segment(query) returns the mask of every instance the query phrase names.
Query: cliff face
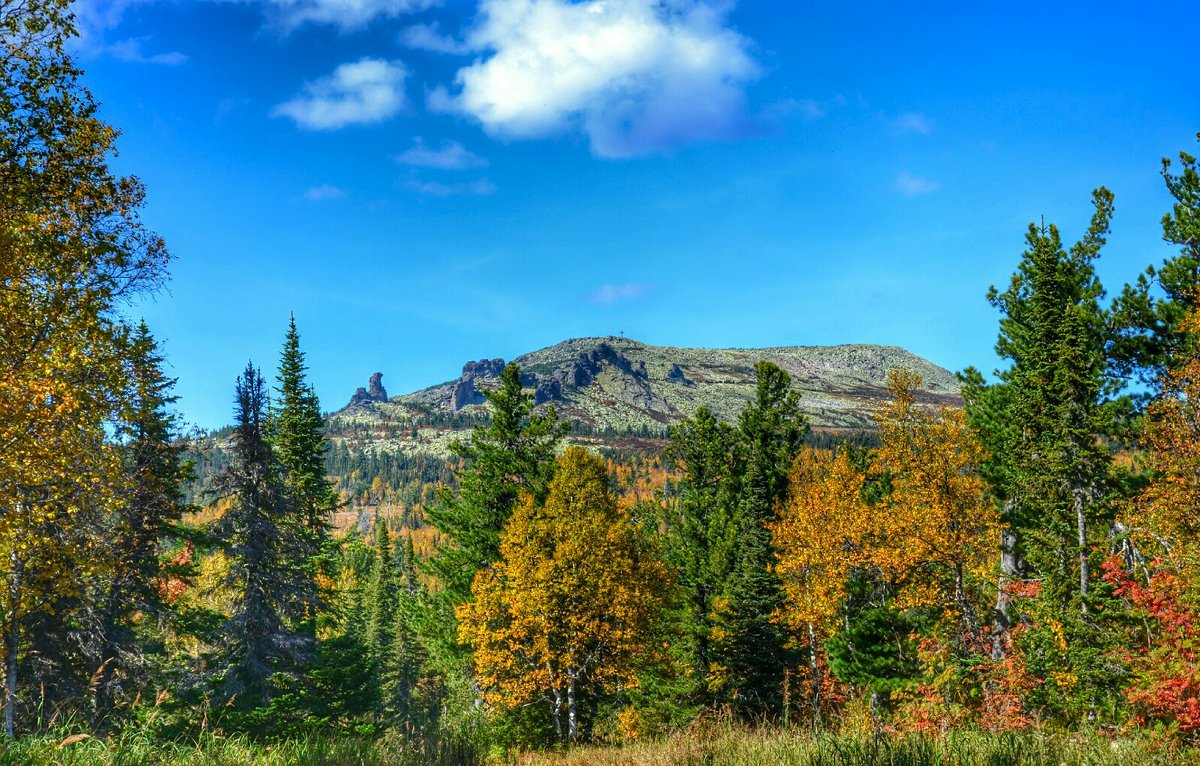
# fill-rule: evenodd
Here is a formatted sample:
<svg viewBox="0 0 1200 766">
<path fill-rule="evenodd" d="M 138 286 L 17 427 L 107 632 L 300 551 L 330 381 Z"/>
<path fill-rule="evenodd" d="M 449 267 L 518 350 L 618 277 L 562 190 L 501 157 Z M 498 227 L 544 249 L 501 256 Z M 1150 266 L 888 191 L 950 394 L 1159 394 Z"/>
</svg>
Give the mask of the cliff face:
<svg viewBox="0 0 1200 766">
<path fill-rule="evenodd" d="M 754 364 L 768 359 L 788 372 L 814 428 L 869 428 L 876 403 L 885 396 L 887 370 L 906 367 L 923 377 L 922 398 L 929 402 L 958 403 L 958 384 L 952 373 L 900 348 L 864 345 L 751 349 L 707 349 L 652 346 L 621 337 L 574 339 L 518 357 L 523 383 L 532 393 L 539 408 L 553 405 L 562 417 L 603 432 L 659 432 L 705 405 L 719 417 L 732 421 L 754 394 Z M 486 412 L 484 391 L 497 385 L 506 361 L 497 358 L 467 362 L 458 379 L 386 401 L 370 398 L 372 389 L 365 392 L 375 411 L 393 422 L 419 417 L 468 417 Z"/>
</svg>

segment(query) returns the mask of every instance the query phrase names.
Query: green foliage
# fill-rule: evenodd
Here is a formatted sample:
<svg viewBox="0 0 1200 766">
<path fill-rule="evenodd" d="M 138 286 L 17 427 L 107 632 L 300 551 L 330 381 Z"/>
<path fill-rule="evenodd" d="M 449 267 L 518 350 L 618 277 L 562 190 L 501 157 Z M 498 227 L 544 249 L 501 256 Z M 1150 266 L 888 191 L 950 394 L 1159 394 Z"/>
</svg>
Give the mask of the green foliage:
<svg viewBox="0 0 1200 766">
<path fill-rule="evenodd" d="M 444 490 L 426 516 L 429 523 L 445 534 L 446 541 L 425 564 L 427 571 L 438 580 L 441 590 L 425 601 L 422 632 L 435 654 L 432 658 L 448 674 L 464 674 L 466 655 L 457 641 L 453 610 L 470 598 L 471 584 L 477 572 L 499 559 L 500 536 L 522 494 L 544 500 L 555 466 L 555 450 L 566 430 L 552 407 L 543 414 L 535 413 L 533 397 L 522 389 L 520 368 L 510 363 L 502 373 L 499 388 L 485 393 L 492 414 L 488 424 L 477 426 L 466 441 L 456 442 L 451 450 L 465 465 L 457 474 L 457 491 Z"/>
<path fill-rule="evenodd" d="M 281 467 L 267 439 L 265 384 L 258 370 L 249 363 L 236 383 L 235 430 L 232 437 L 235 456 L 219 482 L 232 504 L 214 530 L 233 560 L 225 585 L 236 595 L 231 617 L 224 627 L 224 656 L 222 664 L 222 698 L 249 710 L 269 703 L 277 687 L 276 674 L 291 674 L 303 667 L 311 651 L 311 639 L 291 629 L 288 618 L 301 616 L 304 605 L 312 603 L 312 581 L 305 565 L 303 531 L 283 484 Z"/>
<path fill-rule="evenodd" d="M 1162 175 L 1173 202 L 1172 209 L 1162 218 L 1163 240 L 1179 247 L 1179 252 L 1156 267 L 1152 265 L 1131 285 L 1127 285 L 1112 305 L 1119 333 L 1112 346 L 1113 365 L 1124 375 L 1139 374 L 1143 383 L 1154 389 L 1173 359 L 1181 358 L 1195 351 L 1195 337 L 1184 328 L 1184 320 L 1200 299 L 1200 215 L 1200 167 L 1195 156 L 1181 150 L 1179 154 L 1179 173 L 1172 173 L 1173 163 L 1169 158 L 1162 159 Z"/>
<path fill-rule="evenodd" d="M 792 390 L 788 374 L 771 362 L 760 362 L 755 368 L 757 382 L 755 397 L 742 413 L 737 430 L 738 448 L 743 460 L 736 501 L 737 535 L 736 557 L 725 587 L 723 602 L 717 620 L 716 662 L 720 666 L 722 694 L 749 716 L 779 713 L 786 667 L 795 659 L 788 647 L 788 636 L 776 616 L 784 606 L 783 588 L 774 570 L 775 554 L 767 524 L 774 520 L 777 506 L 786 498 L 788 473 L 801 448 L 808 426 L 799 408 L 799 396 Z"/>
</svg>

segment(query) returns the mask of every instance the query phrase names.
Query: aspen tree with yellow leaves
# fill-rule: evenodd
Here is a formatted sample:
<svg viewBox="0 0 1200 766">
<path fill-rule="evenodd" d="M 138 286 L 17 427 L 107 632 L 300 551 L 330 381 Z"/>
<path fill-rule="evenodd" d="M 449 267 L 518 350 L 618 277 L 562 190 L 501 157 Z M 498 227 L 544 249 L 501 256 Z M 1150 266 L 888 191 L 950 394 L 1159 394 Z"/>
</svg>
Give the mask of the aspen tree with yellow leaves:
<svg viewBox="0 0 1200 766">
<path fill-rule="evenodd" d="M 636 683 L 638 663 L 654 651 L 647 643 L 668 580 L 662 566 L 653 557 L 630 518 L 618 508 L 604 460 L 574 446 L 562 456 L 544 504 L 528 496 L 518 506 L 501 536 L 499 561 L 476 576 L 472 590 L 475 598 L 458 608 L 460 640 L 472 647 L 475 671 L 487 703 L 502 711 L 537 702 L 546 705 L 559 742 L 586 741 L 600 696 Z"/>
</svg>

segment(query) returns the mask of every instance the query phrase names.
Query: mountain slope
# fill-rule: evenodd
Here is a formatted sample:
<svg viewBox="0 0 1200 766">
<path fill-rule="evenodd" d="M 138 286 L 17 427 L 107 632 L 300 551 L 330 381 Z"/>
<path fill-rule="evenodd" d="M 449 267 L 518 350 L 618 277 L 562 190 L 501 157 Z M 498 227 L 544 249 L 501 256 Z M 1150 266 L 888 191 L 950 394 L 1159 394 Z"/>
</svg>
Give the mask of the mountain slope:
<svg viewBox="0 0 1200 766">
<path fill-rule="evenodd" d="M 885 394 L 887 370 L 907 367 L 923 376 L 923 399 L 930 402 L 959 403 L 959 386 L 952 373 L 899 347 L 866 345 L 808 346 L 755 349 L 708 349 L 653 346 L 622 337 L 573 339 L 518 357 L 525 385 L 533 391 L 539 408 L 553 404 L 562 418 L 574 422 L 582 433 L 601 438 L 628 435 L 661 436 L 666 427 L 707 405 L 718 417 L 732 421 L 754 394 L 754 364 L 767 359 L 788 372 L 801 396 L 801 404 L 815 429 L 857 429 L 870 427 L 873 407 Z M 407 452 L 443 453 L 448 437 L 487 415 L 482 391 L 496 385 L 505 361 L 496 359 L 467 362 L 459 378 L 409 394 L 388 398 L 357 392 L 351 404 L 331 417 L 331 434 L 370 427 L 382 442 L 376 447 Z M 371 392 L 383 392 L 379 379 L 373 378 Z"/>
</svg>

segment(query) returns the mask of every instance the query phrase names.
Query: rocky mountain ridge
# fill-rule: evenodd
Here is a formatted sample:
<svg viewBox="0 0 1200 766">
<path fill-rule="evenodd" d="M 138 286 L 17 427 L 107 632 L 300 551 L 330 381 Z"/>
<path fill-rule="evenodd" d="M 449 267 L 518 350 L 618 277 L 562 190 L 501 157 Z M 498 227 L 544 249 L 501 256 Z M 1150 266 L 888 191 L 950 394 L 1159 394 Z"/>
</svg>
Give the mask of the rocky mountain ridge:
<svg viewBox="0 0 1200 766">
<path fill-rule="evenodd" d="M 886 395 L 886 371 L 902 367 L 919 373 L 923 380 L 921 399 L 930 403 L 960 403 L 958 380 L 948 371 L 899 347 L 866 345 L 804 346 L 751 349 L 713 349 L 654 346 L 623 337 L 575 338 L 516 358 L 524 386 L 531 391 L 539 408 L 553 405 L 561 417 L 573 423 L 580 434 L 636 434 L 660 436 L 667 427 L 705 406 L 722 418 L 733 421 L 754 393 L 754 365 L 761 360 L 771 360 L 789 373 L 812 425 L 817 430 L 851 430 L 869 428 L 876 403 Z M 386 439 L 395 450 L 442 452 L 448 433 L 486 416 L 484 391 L 497 385 L 506 360 L 496 358 L 467 361 L 457 378 L 408 394 L 380 399 L 383 388 L 378 372 L 368 388 L 359 388 L 348 406 L 331 417 L 333 429 L 388 424 L 387 433 L 408 435 Z"/>
</svg>

